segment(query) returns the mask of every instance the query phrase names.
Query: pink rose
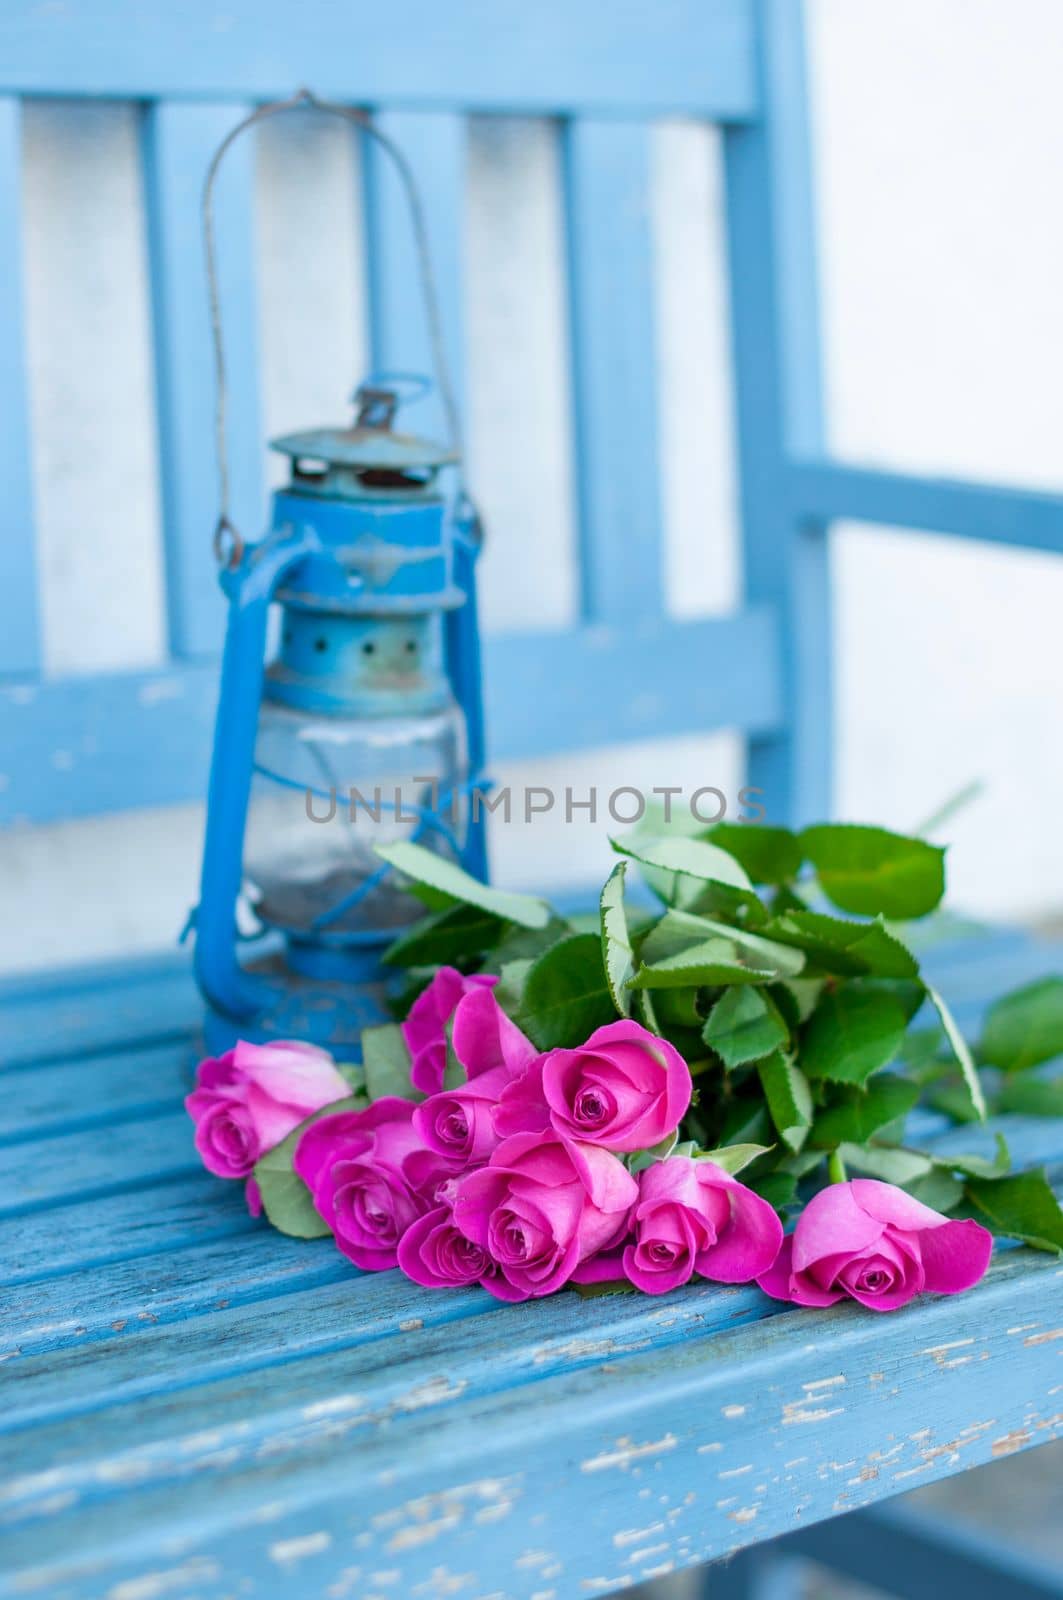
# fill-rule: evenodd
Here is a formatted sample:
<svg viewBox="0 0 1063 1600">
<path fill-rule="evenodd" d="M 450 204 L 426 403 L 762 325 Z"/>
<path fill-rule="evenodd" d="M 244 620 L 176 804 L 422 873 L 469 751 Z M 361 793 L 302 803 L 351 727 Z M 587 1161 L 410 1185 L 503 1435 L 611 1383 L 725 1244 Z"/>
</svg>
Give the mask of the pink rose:
<svg viewBox="0 0 1063 1600">
<path fill-rule="evenodd" d="M 500 1136 L 551 1129 L 559 1135 L 619 1152 L 632 1152 L 654 1146 L 675 1132 L 691 1101 L 692 1082 L 688 1066 L 678 1050 L 634 1021 L 622 1020 L 599 1028 L 581 1048 L 552 1050 L 531 1064 L 523 1076 L 503 1093 L 494 1122 Z"/>
<path fill-rule="evenodd" d="M 402 1027 L 402 1032 L 411 1057 L 411 1082 L 420 1092 L 430 1095 L 439 1092 L 443 1086 L 447 1055 L 446 1026 L 463 996 L 478 989 L 489 988 L 499 981 L 496 976 L 480 974 L 466 977 L 452 967 L 444 966 L 439 969 L 427 987 L 415 1001 Z"/>
<path fill-rule="evenodd" d="M 248 1177 L 256 1161 L 280 1142 L 311 1114 L 351 1094 L 350 1088 L 326 1052 L 308 1044 L 285 1040 L 260 1046 L 242 1041 L 220 1058 L 203 1060 L 197 1069 L 195 1090 L 185 1099 L 186 1108 L 195 1122 L 195 1145 L 207 1169 L 222 1178 Z"/>
<path fill-rule="evenodd" d="M 773 1266 L 758 1278 L 759 1286 L 772 1297 L 807 1306 L 828 1306 L 849 1295 L 871 1309 L 885 1311 L 901 1306 L 921 1292 L 958 1293 L 976 1284 L 986 1272 L 992 1249 L 992 1235 L 974 1220 L 950 1220 L 891 1185 L 869 1178 L 829 1186 L 813 1197 L 800 1216 L 793 1234 L 787 1237 Z"/>
<path fill-rule="evenodd" d="M 694 1273 L 724 1283 L 749 1282 L 767 1271 L 776 1258 L 783 1238 L 782 1226 L 772 1206 L 712 1161 L 674 1156 L 645 1168 L 639 1176 L 639 1198 L 633 1214 L 635 1241 L 623 1251 L 623 1274 L 645 1293 L 664 1293 L 687 1282 Z"/>
<path fill-rule="evenodd" d="M 397 1098 L 383 1097 L 361 1111 L 340 1112 L 311 1123 L 296 1145 L 292 1166 L 311 1191 L 315 1208 L 332 1229 L 338 1248 L 363 1270 L 380 1270 L 396 1266 L 399 1239 L 424 1208 L 404 1168 L 405 1160 L 421 1143 L 412 1125 L 413 1104 Z"/>
<path fill-rule="evenodd" d="M 426 1148 L 459 1164 L 464 1168 L 483 1163 L 500 1141 L 493 1122 L 496 1104 L 507 1085 L 520 1076 L 536 1056 L 535 1048 L 499 1006 L 490 991 L 482 988 L 467 993 L 455 1007 L 451 1037 L 455 1056 L 466 1069 L 468 1081 L 462 1086 L 433 1095 L 415 1109 L 414 1124 Z"/>
<path fill-rule="evenodd" d="M 499 1269 L 497 1276 L 484 1280 L 484 1286 L 501 1299 L 517 1301 L 549 1294 L 567 1282 L 581 1261 L 611 1246 L 626 1231 L 630 1209 L 638 1194 L 636 1182 L 617 1159 L 604 1150 L 534 1133 L 508 1138 L 494 1151 L 487 1166 L 458 1179 L 453 1217 L 462 1234 L 482 1249 Z"/>
<path fill-rule="evenodd" d="M 406 1276 L 422 1286 L 433 1288 L 460 1287 L 485 1282 L 496 1275 L 497 1270 L 482 1247 L 465 1236 L 456 1226 L 449 1206 L 440 1206 L 418 1219 L 404 1233 L 398 1248 L 398 1264 Z"/>
</svg>

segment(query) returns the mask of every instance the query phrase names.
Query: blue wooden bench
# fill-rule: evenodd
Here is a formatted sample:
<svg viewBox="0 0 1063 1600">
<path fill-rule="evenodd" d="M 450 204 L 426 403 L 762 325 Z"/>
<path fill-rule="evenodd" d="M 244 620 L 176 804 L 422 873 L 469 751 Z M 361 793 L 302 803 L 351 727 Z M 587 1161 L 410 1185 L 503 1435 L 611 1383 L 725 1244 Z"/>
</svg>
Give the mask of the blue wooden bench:
<svg viewBox="0 0 1063 1600">
<path fill-rule="evenodd" d="M 660 0 L 652 7 L 583 0 L 267 4 L 104 0 L 72 9 L 10 0 L 0 21 L 0 367 L 5 534 L 0 550 L 0 821 L 45 820 L 200 797 L 205 784 L 221 613 L 208 537 L 213 521 L 212 395 L 198 226 L 198 192 L 212 148 L 250 105 L 308 83 L 322 95 L 371 108 L 410 156 L 428 200 L 452 360 L 460 371 L 462 118 L 486 110 L 562 118 L 575 433 L 580 462 L 581 621 L 562 633 L 489 639 L 485 669 L 493 752 L 526 756 L 727 725 L 747 731 L 750 773 L 779 817 L 815 818 L 830 812 L 827 530 L 839 518 L 1063 550 L 1063 498 L 868 470 L 827 460 L 822 448 L 799 5 L 792 0 Z M 972 1595 L 1059 1595 L 1059 1576 L 878 1503 L 924 1483 L 1054 1438 L 1063 1420 L 1063 1277 L 1055 1257 L 1004 1249 L 970 1299 L 929 1301 L 882 1319 L 848 1305 L 813 1314 L 771 1303 L 755 1289 L 700 1285 L 657 1303 L 626 1297 L 505 1306 L 475 1291 L 428 1294 L 392 1273 L 360 1278 L 328 1244 L 287 1240 L 248 1218 L 241 1199 L 198 1166 L 182 1106 L 201 1013 L 186 959 L 177 956 L 0 985 L 0 1549 L 0 1596 L 148 1600 L 265 1595 L 569 1600 L 755 1548 L 708 1578 L 710 1593 L 750 1594 L 785 1568 L 764 1564 L 769 1540 L 913 1595 L 931 1594 L 947 1557 Z M 161 670 L 63 680 L 41 678 L 20 315 L 20 103 L 36 95 L 104 96 L 142 101 L 172 659 Z M 746 591 L 741 609 L 726 619 L 666 622 L 662 602 L 646 194 L 650 118 L 681 112 L 723 125 Z M 386 367 L 424 367 L 424 335 L 395 192 L 372 166 L 366 197 L 373 356 Z M 1006 932 L 957 935 L 928 954 L 930 974 L 970 1024 L 995 992 L 1063 965 L 1063 950 Z M 252 328 L 247 294 L 237 296 L 233 415 L 237 519 L 252 524 L 262 476 Z M 227 182 L 224 250 L 230 288 L 253 279 L 251 167 L 237 160 Z M 1063 1161 L 1060 1126 L 1009 1117 L 1015 1160 Z M 620 694 L 627 631 L 640 627 L 639 696 Z"/>
</svg>

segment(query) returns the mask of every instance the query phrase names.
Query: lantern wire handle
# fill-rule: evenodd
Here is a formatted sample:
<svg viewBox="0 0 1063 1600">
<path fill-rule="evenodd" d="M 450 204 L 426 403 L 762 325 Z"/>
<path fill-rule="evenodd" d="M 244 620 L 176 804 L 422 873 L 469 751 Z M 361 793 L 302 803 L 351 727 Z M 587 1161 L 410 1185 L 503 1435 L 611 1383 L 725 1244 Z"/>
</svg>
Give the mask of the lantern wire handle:
<svg viewBox="0 0 1063 1600">
<path fill-rule="evenodd" d="M 261 105 L 234 126 L 217 147 L 207 171 L 202 194 L 201 216 L 216 383 L 215 430 L 220 510 L 213 537 L 215 557 L 223 567 L 235 568 L 242 558 L 244 543 L 231 519 L 231 491 L 227 441 L 227 374 L 218 278 L 213 199 L 215 181 L 223 159 L 234 142 L 251 126 L 288 111 L 306 108 L 339 117 L 365 131 L 391 159 L 404 192 L 412 224 L 436 384 L 442 401 L 451 447 L 461 468 L 462 452 L 460 419 L 445 350 L 438 293 L 432 262 L 424 206 L 411 166 L 398 145 L 372 123 L 370 115 L 360 109 L 324 100 L 305 87 L 289 97 Z M 463 485 L 459 485 L 461 501 L 468 500 Z"/>
</svg>

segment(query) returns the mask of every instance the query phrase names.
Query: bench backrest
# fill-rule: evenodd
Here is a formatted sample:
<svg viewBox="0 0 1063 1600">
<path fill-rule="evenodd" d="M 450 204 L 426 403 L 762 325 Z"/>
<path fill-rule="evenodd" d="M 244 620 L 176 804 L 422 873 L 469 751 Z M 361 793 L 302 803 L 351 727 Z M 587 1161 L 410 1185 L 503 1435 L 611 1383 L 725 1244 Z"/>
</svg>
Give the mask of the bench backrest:
<svg viewBox="0 0 1063 1600">
<path fill-rule="evenodd" d="M 800 5 L 796 0 L 483 0 L 302 1 L 203 0 L 145 7 L 136 0 L 95 0 L 72 8 L 9 0 L 0 23 L 0 238 L 3 533 L 0 548 L 0 821 L 39 820 L 196 799 L 205 789 L 223 611 L 208 537 L 216 512 L 212 377 L 199 223 L 200 184 L 213 147 L 251 105 L 307 85 L 321 96 L 368 108 L 407 153 L 425 194 L 450 358 L 462 387 L 464 273 L 462 208 L 465 117 L 478 112 L 557 117 L 562 145 L 573 460 L 578 460 L 579 621 L 550 637 L 509 633 L 488 639 L 485 666 L 491 753 L 526 756 L 728 726 L 747 733 L 750 781 L 764 789 L 771 816 L 799 819 L 829 812 L 831 707 L 826 529 L 840 516 L 1060 548 L 1060 498 L 939 483 L 838 465 L 824 458 Z M 165 556 L 168 663 L 158 670 L 42 678 L 21 283 L 20 121 L 25 98 L 103 96 L 140 102 Z M 730 617 L 677 623 L 664 614 L 648 191 L 652 119 L 678 113 L 722 126 L 744 584 L 743 605 Z M 264 504 L 261 411 L 256 373 L 252 167 L 247 147 L 234 151 L 220 198 L 222 268 L 232 372 L 231 442 L 236 522 L 257 529 Z M 427 371 L 426 333 L 404 215 L 394 181 L 368 150 L 364 202 L 370 342 L 375 366 Z M 637 684 L 630 643 L 637 625 Z"/>
</svg>

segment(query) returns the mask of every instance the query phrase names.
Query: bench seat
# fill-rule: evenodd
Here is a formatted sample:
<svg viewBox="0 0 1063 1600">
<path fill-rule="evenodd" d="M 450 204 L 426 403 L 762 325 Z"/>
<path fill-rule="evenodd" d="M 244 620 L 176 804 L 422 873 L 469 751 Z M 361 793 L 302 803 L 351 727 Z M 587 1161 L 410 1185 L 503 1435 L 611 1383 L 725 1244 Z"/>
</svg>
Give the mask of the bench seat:
<svg viewBox="0 0 1063 1600">
<path fill-rule="evenodd" d="M 394 1273 L 360 1276 L 327 1241 L 290 1241 L 246 1215 L 240 1191 L 201 1170 L 181 1103 L 195 1058 L 199 1005 L 186 962 L 176 958 L 0 987 L 0 1596 L 166 1600 L 270 1595 L 539 1600 L 608 1593 L 693 1562 L 705 1561 L 1045 1441 L 1063 1430 L 1063 1268 L 1055 1256 L 1001 1247 L 985 1282 L 968 1296 L 925 1300 L 884 1318 L 849 1304 L 814 1313 L 782 1307 L 750 1287 L 695 1286 L 658 1300 L 629 1295 L 504 1306 L 477 1290 L 428 1293 Z M 994 993 L 1063 966 L 1063 947 L 1013 931 L 955 930 L 923 956 L 927 971 L 969 1024 Z M 1016 1162 L 1063 1163 L 1063 1122 L 1000 1118 Z M 928 1118 L 920 1133 L 969 1151 L 989 1143 L 986 1130 L 945 1130 Z"/>
</svg>

